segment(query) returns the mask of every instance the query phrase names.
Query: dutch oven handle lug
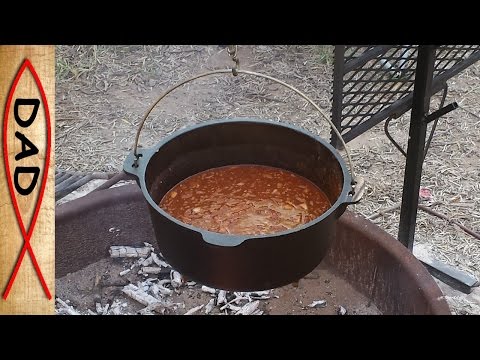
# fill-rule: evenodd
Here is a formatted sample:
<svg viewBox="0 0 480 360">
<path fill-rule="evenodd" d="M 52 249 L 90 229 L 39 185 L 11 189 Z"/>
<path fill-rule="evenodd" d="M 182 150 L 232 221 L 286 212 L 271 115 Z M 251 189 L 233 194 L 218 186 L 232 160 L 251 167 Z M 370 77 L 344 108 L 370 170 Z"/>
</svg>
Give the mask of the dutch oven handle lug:
<svg viewBox="0 0 480 360">
<path fill-rule="evenodd" d="M 355 182 L 355 184 L 352 184 L 352 189 L 348 194 L 346 200 L 343 202 L 347 205 L 357 204 L 362 198 L 364 194 L 365 188 L 365 181 L 363 177 L 359 176 L 357 176 Z"/>
<path fill-rule="evenodd" d="M 135 153 L 135 151 L 130 152 L 127 156 L 124 162 L 124 171 L 128 174 L 135 176 L 138 180 L 141 176 L 139 175 L 144 172 L 146 165 L 151 157 L 157 151 L 153 149 L 137 149 Z"/>
<path fill-rule="evenodd" d="M 237 246 L 241 244 L 250 237 L 238 235 L 234 236 L 225 236 L 225 234 L 211 232 L 209 231 L 201 231 L 201 234 L 204 241 L 210 244 L 224 247 L 227 246 L 232 247 Z"/>
<path fill-rule="evenodd" d="M 347 146 L 340 133 L 333 123 L 323 110 L 312 100 L 302 92 L 294 87 L 282 81 L 267 75 L 247 70 L 243 70 L 235 68 L 233 72 L 235 76 L 242 74 L 255 76 L 270 80 L 287 88 L 293 91 L 303 98 L 315 108 L 329 124 L 331 128 L 343 146 L 347 155 L 352 181 L 352 185 L 356 185 L 356 179 L 350 153 Z M 138 148 L 140 134 L 146 120 L 157 104 L 171 92 L 187 83 L 197 79 L 216 74 L 232 74 L 232 69 L 220 69 L 211 71 L 196 75 L 181 82 L 166 90 L 150 107 L 144 116 L 139 125 L 135 138 L 133 150 L 134 160 L 138 161 L 142 155 Z"/>
</svg>

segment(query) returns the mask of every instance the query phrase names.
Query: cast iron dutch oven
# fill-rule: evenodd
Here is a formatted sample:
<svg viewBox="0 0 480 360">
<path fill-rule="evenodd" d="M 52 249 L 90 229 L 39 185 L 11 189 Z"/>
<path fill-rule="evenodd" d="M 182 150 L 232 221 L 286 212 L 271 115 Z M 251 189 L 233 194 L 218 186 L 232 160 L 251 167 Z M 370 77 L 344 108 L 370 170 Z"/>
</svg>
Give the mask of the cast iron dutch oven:
<svg viewBox="0 0 480 360">
<path fill-rule="evenodd" d="M 251 291 L 275 288 L 294 282 L 311 272 L 321 261 L 335 238 L 336 222 L 345 210 L 347 205 L 353 202 L 353 182 L 343 159 L 331 145 L 322 139 L 297 127 L 276 122 L 253 119 L 238 118 L 211 121 L 178 131 L 165 139 L 152 148 L 144 149 L 137 147 L 140 128 L 137 134 L 135 149 L 125 160 L 124 171 L 135 176 L 147 202 L 157 242 L 161 252 L 172 267 L 188 278 L 215 288 L 239 291 Z M 332 205 L 328 211 L 308 223 L 290 230 L 267 235 L 253 236 L 214 233 L 182 222 L 173 217 L 158 206 L 161 199 L 173 186 L 190 176 L 208 169 L 234 164 L 255 164 L 271 166 L 289 170 L 309 179 L 325 192 Z M 144 119 L 158 102 L 181 83 L 168 91 L 151 107 Z M 202 76 L 226 71 L 218 70 Z"/>
</svg>

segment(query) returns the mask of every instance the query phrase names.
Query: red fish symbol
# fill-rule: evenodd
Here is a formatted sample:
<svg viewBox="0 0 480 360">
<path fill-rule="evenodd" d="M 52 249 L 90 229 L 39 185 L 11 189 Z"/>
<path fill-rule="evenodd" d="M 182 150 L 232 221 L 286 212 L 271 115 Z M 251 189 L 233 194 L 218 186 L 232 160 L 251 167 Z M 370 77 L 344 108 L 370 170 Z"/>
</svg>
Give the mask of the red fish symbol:
<svg viewBox="0 0 480 360">
<path fill-rule="evenodd" d="M 46 185 L 50 162 L 51 142 L 51 129 L 50 116 L 46 96 L 38 75 L 30 61 L 26 59 L 17 73 L 9 93 L 5 109 L 3 132 L 3 147 L 5 168 L 9 190 L 18 223 L 24 240 L 24 244 L 18 258 L 12 274 L 2 297 L 6 300 L 14 283 L 26 252 L 28 251 L 38 277 L 48 300 L 52 297 L 41 271 L 30 242 L 41 206 Z M 31 194 L 36 186 L 40 171 L 40 167 L 15 166 L 13 179 L 9 159 L 9 148 L 8 137 L 13 128 L 8 126 L 9 121 L 15 121 L 21 130 L 26 129 L 34 122 L 40 103 L 40 99 L 23 99 L 15 97 L 18 84 L 27 73 L 27 68 L 31 74 L 40 93 L 45 115 L 46 125 L 46 147 L 39 146 L 45 157 L 43 174 L 41 178 L 39 191 L 36 200 L 25 196 Z M 20 131 L 15 131 L 15 141 L 21 140 L 22 151 L 14 157 L 16 161 L 38 154 L 39 150 L 31 140 Z M 35 105 L 27 121 L 19 114 L 21 105 Z M 20 183 L 20 174 L 34 174 L 28 187 L 24 188 Z M 36 201 L 33 215 L 29 216 L 22 209 L 32 203 L 24 203 L 31 200 Z M 9 114 L 12 104 L 14 108 L 14 120 Z M 19 198 L 22 203 L 19 207 Z"/>
</svg>

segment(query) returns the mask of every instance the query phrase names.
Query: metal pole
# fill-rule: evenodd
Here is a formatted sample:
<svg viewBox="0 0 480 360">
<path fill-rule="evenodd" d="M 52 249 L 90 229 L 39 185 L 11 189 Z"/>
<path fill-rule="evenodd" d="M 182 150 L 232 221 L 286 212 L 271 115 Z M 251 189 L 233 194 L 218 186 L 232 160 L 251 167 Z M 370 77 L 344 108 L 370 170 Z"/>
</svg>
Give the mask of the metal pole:
<svg viewBox="0 0 480 360">
<path fill-rule="evenodd" d="M 431 88 L 435 58 L 436 46 L 430 45 L 420 45 L 418 51 L 417 64 L 415 78 L 409 135 L 404 181 L 398 238 L 400 242 L 406 246 L 409 250 L 413 249 L 420 185 L 424 155 L 424 149 L 426 137 L 427 123 L 425 120 L 429 110 L 431 94 Z"/>
<path fill-rule="evenodd" d="M 345 46 L 343 45 L 336 45 L 334 51 L 334 63 L 333 86 L 332 109 L 332 121 L 340 133 L 342 132 L 341 125 L 342 110 L 343 88 Z M 342 146 L 337 137 L 335 133 L 332 128 L 331 133 L 331 143 L 336 149 L 340 149 Z"/>
</svg>

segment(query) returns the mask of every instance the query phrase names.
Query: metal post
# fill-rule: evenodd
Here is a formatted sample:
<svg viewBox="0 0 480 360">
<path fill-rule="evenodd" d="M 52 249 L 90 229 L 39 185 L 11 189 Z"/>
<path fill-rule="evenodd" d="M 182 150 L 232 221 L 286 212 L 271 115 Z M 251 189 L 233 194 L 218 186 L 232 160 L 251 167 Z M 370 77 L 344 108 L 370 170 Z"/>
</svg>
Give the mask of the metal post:
<svg viewBox="0 0 480 360">
<path fill-rule="evenodd" d="M 344 63 L 345 45 L 336 45 L 334 51 L 334 63 L 333 86 L 332 109 L 332 122 L 341 134 L 342 131 L 341 125 L 342 115 L 342 109 L 343 87 L 344 67 Z M 336 149 L 340 149 L 342 145 L 332 128 L 331 133 L 331 143 Z"/>
<path fill-rule="evenodd" d="M 398 237 L 399 241 L 411 250 L 413 249 L 420 185 L 424 155 L 424 149 L 426 137 L 427 123 L 425 119 L 428 114 L 430 103 L 433 73 L 435 58 L 436 46 L 428 45 L 420 45 L 418 51 L 417 64 L 415 78 L 408 145 L 401 210 Z"/>
</svg>

